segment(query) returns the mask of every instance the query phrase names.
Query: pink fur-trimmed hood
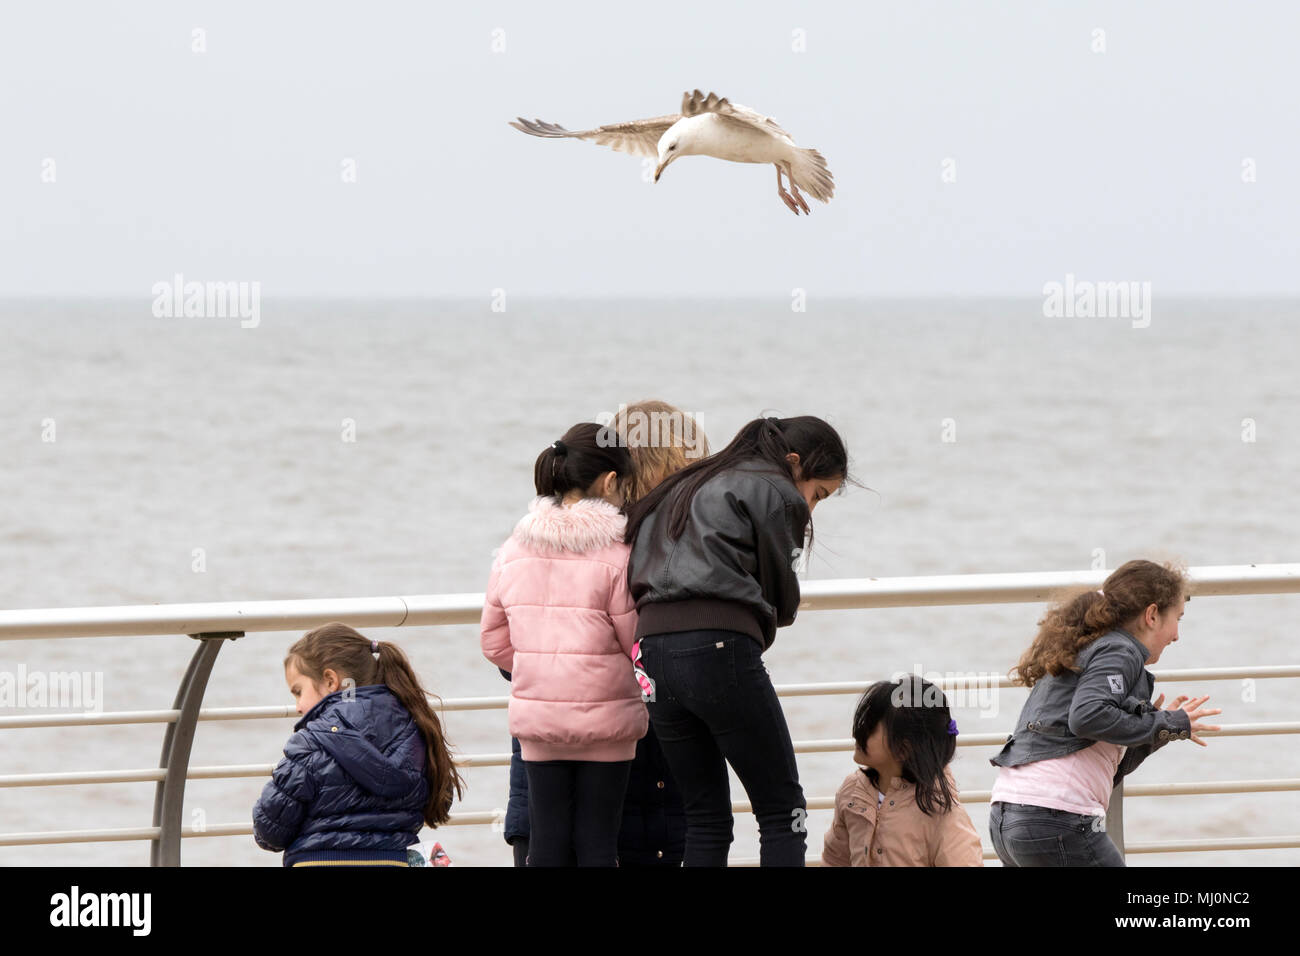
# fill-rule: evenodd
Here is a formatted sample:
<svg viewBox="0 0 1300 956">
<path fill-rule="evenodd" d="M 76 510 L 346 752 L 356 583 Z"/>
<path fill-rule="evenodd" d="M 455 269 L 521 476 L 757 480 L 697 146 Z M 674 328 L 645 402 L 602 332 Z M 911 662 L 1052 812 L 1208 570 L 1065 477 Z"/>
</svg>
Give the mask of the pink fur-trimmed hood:
<svg viewBox="0 0 1300 956">
<path fill-rule="evenodd" d="M 568 506 L 560 505 L 552 496 L 539 496 L 530 504 L 529 511 L 516 525 L 512 537 L 522 545 L 538 549 L 584 553 L 622 542 L 627 518 L 613 505 L 600 498 L 583 498 Z"/>
<path fill-rule="evenodd" d="M 566 508 L 551 497 L 539 497 L 497 553 L 488 581 L 480 627 L 484 657 L 511 675 L 511 698 L 508 713 L 509 734 L 519 739 L 523 760 L 631 761 L 636 754 L 636 742 L 646 733 L 649 718 L 631 662 L 638 614 L 628 586 L 627 565 L 631 547 L 622 541 L 626 518 L 602 499 L 583 499 Z"/>
</svg>

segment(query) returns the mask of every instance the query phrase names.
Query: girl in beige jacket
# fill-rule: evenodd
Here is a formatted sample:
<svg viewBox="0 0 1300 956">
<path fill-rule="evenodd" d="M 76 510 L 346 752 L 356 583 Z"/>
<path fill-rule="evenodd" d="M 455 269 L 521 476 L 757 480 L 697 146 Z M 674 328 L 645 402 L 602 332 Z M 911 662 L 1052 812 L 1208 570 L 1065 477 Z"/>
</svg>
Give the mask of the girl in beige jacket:
<svg viewBox="0 0 1300 956">
<path fill-rule="evenodd" d="M 983 866 L 983 852 L 978 834 L 957 798 L 956 786 L 948 766 L 955 753 L 957 729 L 941 689 L 917 676 L 873 684 L 859 701 L 854 718 L 855 762 L 863 766 L 846 778 L 836 794 L 835 818 L 825 837 L 822 861 L 825 866 Z"/>
</svg>

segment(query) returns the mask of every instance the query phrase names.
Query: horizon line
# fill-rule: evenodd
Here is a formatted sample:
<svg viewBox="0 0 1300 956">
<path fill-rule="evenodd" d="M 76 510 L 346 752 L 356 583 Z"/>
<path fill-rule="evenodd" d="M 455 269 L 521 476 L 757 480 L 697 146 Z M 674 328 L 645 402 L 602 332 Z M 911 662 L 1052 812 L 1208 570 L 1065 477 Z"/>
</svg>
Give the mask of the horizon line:
<svg viewBox="0 0 1300 956">
<path fill-rule="evenodd" d="M 565 301 L 656 301 L 765 302 L 788 301 L 789 295 L 783 292 L 770 295 L 682 294 L 531 293 L 511 292 L 509 297 L 516 300 Z M 379 293 L 259 292 L 262 298 L 288 300 L 339 301 L 445 301 L 468 302 L 491 300 L 494 292 L 490 290 L 482 293 L 428 293 L 388 294 Z M 899 293 L 815 295 L 808 298 L 822 301 L 975 300 L 1041 301 L 1043 293 Z M 33 301 L 100 301 L 111 300 L 132 301 L 153 299 L 152 291 L 136 293 L 117 292 L 105 293 L 0 293 L 0 302 Z M 1271 291 L 1244 293 L 1222 292 L 1178 292 L 1160 293 L 1164 300 L 1300 300 L 1300 291 Z M 194 280 L 199 281 L 228 281 L 224 280 Z"/>
</svg>

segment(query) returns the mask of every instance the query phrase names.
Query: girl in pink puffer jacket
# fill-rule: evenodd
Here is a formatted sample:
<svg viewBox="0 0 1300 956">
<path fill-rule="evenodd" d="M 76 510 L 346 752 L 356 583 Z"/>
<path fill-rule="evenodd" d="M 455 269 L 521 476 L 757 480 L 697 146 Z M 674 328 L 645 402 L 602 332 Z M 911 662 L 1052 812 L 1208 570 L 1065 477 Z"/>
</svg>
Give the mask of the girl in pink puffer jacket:
<svg viewBox="0 0 1300 956">
<path fill-rule="evenodd" d="M 481 641 L 485 658 L 511 674 L 509 733 L 519 739 L 529 787 L 529 866 L 615 866 L 625 790 L 637 742 L 647 731 L 648 717 L 631 661 L 637 615 L 626 583 L 629 546 L 623 543 L 622 484 L 632 473 L 631 457 L 615 431 L 586 422 L 575 426 L 538 457 L 535 467 L 536 498 L 499 551 L 491 570 L 481 622 Z"/>
</svg>

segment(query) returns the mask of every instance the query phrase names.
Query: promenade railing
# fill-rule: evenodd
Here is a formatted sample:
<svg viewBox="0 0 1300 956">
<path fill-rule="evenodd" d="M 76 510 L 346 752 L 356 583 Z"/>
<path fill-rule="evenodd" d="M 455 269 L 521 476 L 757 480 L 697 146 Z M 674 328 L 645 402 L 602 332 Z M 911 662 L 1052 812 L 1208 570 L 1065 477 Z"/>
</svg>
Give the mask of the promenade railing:
<svg viewBox="0 0 1300 956">
<path fill-rule="evenodd" d="M 74 786 L 156 781 L 152 824 L 148 827 L 0 833 L 0 846 L 149 840 L 151 865 L 179 866 L 182 838 L 252 835 L 251 822 L 231 822 L 184 828 L 182 814 L 186 780 L 269 776 L 275 764 L 190 766 L 190 755 L 198 722 L 294 717 L 292 705 L 202 708 L 202 700 L 221 646 L 250 633 L 306 630 L 330 621 L 342 621 L 360 629 L 472 624 L 480 619 L 483 593 L 0 611 L 0 640 L 42 640 L 67 638 L 187 635 L 198 642 L 170 709 L 100 713 L 30 713 L 0 716 L 0 730 L 158 723 L 165 727 L 158 767 L 0 775 L 0 787 Z M 801 611 L 1047 602 L 1057 589 L 1100 585 L 1109 572 L 1102 570 L 803 581 Z M 1106 830 L 1124 853 L 1152 853 L 1300 847 L 1300 833 L 1124 844 L 1123 807 L 1125 797 L 1300 791 L 1300 777 L 1120 785 L 1112 797 Z M 1196 567 L 1188 570 L 1194 597 L 1300 593 L 1300 564 Z M 1159 670 L 1156 677 L 1177 682 L 1300 678 L 1300 664 Z M 1205 737 L 1300 734 L 1300 721 L 1229 724 Z M 777 685 L 782 697 L 862 693 L 866 681 Z M 507 696 L 442 699 L 442 711 L 505 709 Z M 852 739 L 796 740 L 795 753 L 853 752 Z M 489 825 L 500 822 L 496 810 L 454 812 L 448 826 Z M 468 754 L 457 760 L 463 768 L 508 765 L 510 753 Z M 1001 747 L 1011 728 L 1000 734 L 961 734 L 959 747 Z M 988 802 L 991 792 L 971 790 L 961 792 L 962 803 Z M 832 795 L 808 798 L 808 810 L 834 808 Z M 937 682 L 947 691 L 962 688 L 963 678 Z M 750 812 L 748 802 L 735 802 L 735 812 Z M 995 680 L 997 688 L 1014 686 L 1004 677 Z"/>
</svg>

